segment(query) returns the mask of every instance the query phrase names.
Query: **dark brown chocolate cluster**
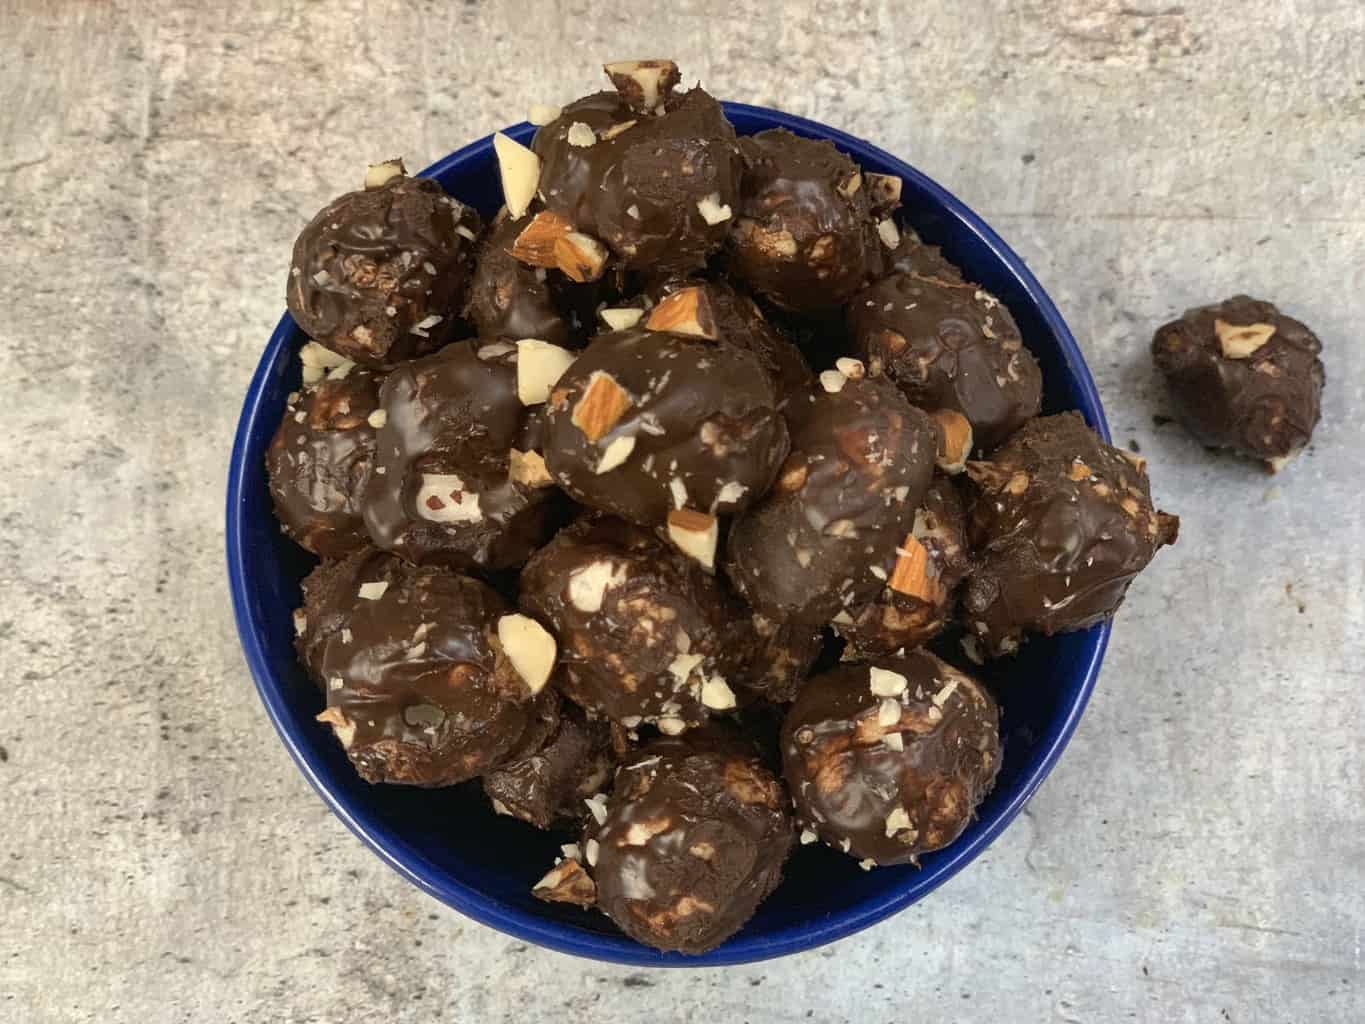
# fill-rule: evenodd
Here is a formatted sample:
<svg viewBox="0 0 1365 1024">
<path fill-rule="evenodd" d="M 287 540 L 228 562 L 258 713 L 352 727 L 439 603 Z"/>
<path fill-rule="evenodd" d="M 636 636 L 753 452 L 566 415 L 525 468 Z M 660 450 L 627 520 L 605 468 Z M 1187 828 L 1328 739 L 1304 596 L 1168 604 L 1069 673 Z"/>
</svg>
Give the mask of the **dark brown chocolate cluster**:
<svg viewBox="0 0 1365 1024">
<path fill-rule="evenodd" d="M 951 843 L 970 823 L 1000 768 L 999 709 L 983 685 L 923 647 L 956 622 L 973 657 L 1008 655 L 1030 634 L 1081 628 L 1113 614 L 1134 576 L 1175 533 L 1175 518 L 1155 511 L 1142 462 L 1107 446 L 1074 413 L 1040 418 L 1041 375 L 1007 308 L 896 220 L 901 181 L 862 170 L 832 144 L 777 131 L 737 140 L 718 103 L 664 60 L 607 65 L 613 89 L 534 115 L 541 127 L 530 148 L 500 134 L 493 141 L 506 205 L 488 224 L 434 182 L 406 177 L 397 163 L 371 168 L 366 190 L 332 202 L 299 236 L 289 286 L 290 309 L 313 340 L 302 348 L 303 388 L 290 397 L 266 461 L 283 530 L 325 561 L 307 577 L 295 623 L 299 656 L 320 689 L 319 715 L 366 781 L 440 787 L 479 778 L 493 812 L 564 834 L 564 855 L 534 887 L 535 897 L 603 911 L 631 937 L 658 949 L 702 953 L 736 933 L 778 884 L 797 837 L 841 850 L 866 866 L 904 863 Z M 1310 347 L 1292 320 L 1239 307 L 1209 320 L 1214 337 L 1230 322 L 1237 356 L 1203 346 L 1204 310 L 1158 335 L 1158 355 L 1194 374 L 1249 372 L 1281 402 L 1255 429 L 1273 433 L 1262 454 L 1303 443 L 1289 427 L 1315 419 L 1298 399 Z"/>
<path fill-rule="evenodd" d="M 1321 413 L 1321 394 L 1325 378 L 1320 341 L 1307 326 L 1281 313 L 1274 304 L 1239 295 L 1218 304 L 1188 310 L 1181 318 L 1158 328 L 1151 347 L 1156 366 L 1166 379 L 1177 415 L 1194 437 L 1209 447 L 1226 448 L 1265 462 L 1270 469 L 1277 470 L 1307 446 Z"/>
</svg>

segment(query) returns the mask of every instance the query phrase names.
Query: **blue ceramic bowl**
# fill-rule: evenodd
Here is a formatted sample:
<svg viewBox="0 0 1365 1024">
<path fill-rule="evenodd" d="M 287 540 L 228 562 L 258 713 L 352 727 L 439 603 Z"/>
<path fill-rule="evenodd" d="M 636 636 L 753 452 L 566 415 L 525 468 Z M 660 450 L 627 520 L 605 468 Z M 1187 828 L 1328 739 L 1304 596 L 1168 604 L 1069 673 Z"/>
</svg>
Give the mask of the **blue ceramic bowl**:
<svg viewBox="0 0 1365 1024">
<path fill-rule="evenodd" d="M 552 862 L 561 839 L 491 813 L 477 783 L 437 791 L 367 784 L 358 777 L 328 729 L 313 720 L 320 707 L 318 692 L 294 657 L 291 611 L 300 603 L 299 583 L 314 561 L 282 535 L 273 516 L 264 469 L 266 449 L 300 373 L 295 353 L 306 338 L 286 313 L 275 329 L 248 389 L 231 456 L 226 513 L 228 572 L 236 619 L 245 655 L 266 709 L 298 766 L 339 818 L 384 861 L 432 896 L 483 923 L 523 940 L 580 956 L 641 966 L 697 966 L 738 964 L 800 952 L 864 929 L 924 897 L 972 861 L 1016 816 L 1057 761 L 1077 725 L 1099 671 L 1110 627 L 1028 642 L 1019 657 L 995 663 L 983 674 L 1002 698 L 1004 760 L 995 789 L 980 808 L 976 822 L 949 848 L 923 857 L 921 867 L 892 867 L 864 873 L 851 858 L 818 846 L 801 847 L 787 866 L 785 881 L 740 933 L 709 954 L 691 957 L 654 951 L 621 935 L 604 916 L 534 900 L 529 889 Z M 1017 255 L 967 207 L 917 170 L 870 144 L 811 121 L 759 107 L 726 103 L 726 112 L 741 135 L 781 126 L 803 136 L 829 139 L 868 171 L 898 175 L 904 180 L 902 219 L 1006 303 L 1045 374 L 1045 412 L 1077 409 L 1108 440 L 1099 396 L 1073 337 L 1047 295 Z M 489 217 L 502 202 L 490 137 L 467 146 L 422 172 Z M 535 129 L 523 123 L 507 133 L 527 143 Z"/>
</svg>

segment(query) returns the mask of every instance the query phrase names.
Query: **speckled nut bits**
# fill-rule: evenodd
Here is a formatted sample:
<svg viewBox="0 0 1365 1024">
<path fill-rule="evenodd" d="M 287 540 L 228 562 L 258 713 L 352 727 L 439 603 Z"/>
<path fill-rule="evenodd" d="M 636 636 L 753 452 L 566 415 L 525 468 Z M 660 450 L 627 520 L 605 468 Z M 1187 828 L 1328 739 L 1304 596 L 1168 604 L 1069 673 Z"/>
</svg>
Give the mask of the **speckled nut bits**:
<svg viewBox="0 0 1365 1024">
<path fill-rule="evenodd" d="M 970 463 L 967 470 L 975 492 L 969 518 L 969 533 L 978 566 L 963 586 L 961 616 L 969 632 L 963 647 L 974 660 L 1015 652 L 1027 632 L 1056 633 L 1088 627 L 1115 614 L 1131 582 L 1162 546 L 1176 541 L 1179 518 L 1154 510 L 1144 459 L 1105 444 L 1075 412 L 1033 419 L 987 462 Z"/>
<path fill-rule="evenodd" d="M 1189 310 L 1181 318 L 1157 329 L 1151 349 L 1157 367 L 1166 379 L 1177 416 L 1196 439 L 1208 446 L 1230 449 L 1263 462 L 1276 471 L 1306 446 L 1319 419 L 1321 394 L 1325 377 L 1319 339 L 1303 324 L 1279 312 L 1275 305 L 1240 294 L 1222 303 Z"/>
<path fill-rule="evenodd" d="M 646 61 L 607 66 L 607 73 L 617 91 L 597 93 L 572 102 L 538 131 L 531 147 L 540 160 L 539 188 L 546 209 L 575 231 L 604 243 L 625 267 L 654 273 L 698 269 L 724 244 L 738 191 L 739 159 L 736 137 L 719 104 L 699 87 L 682 93 L 672 91 L 681 78 L 672 61 Z"/>
<path fill-rule="evenodd" d="M 782 785 L 743 744 L 709 736 L 662 740 L 643 748 L 620 768 L 599 824 L 591 821 L 585 834 L 599 907 L 627 934 L 655 948 L 695 954 L 711 949 L 739 930 L 781 879 L 782 867 L 793 845 L 793 832 Z"/>
<path fill-rule="evenodd" d="M 725 572 L 738 591 L 760 613 L 777 621 L 794 621 L 820 626 L 849 613 L 879 595 L 895 566 L 897 547 L 909 532 L 932 475 L 936 448 L 936 431 L 926 414 L 909 405 L 889 380 L 865 376 L 861 363 L 841 359 L 844 369 L 822 371 L 819 394 L 789 403 L 786 412 L 792 426 L 792 448 L 770 493 L 732 526 Z"/>
<path fill-rule="evenodd" d="M 382 376 L 347 361 L 334 369 L 332 376 L 289 396 L 283 417 L 265 457 L 270 488 L 276 514 L 285 533 L 312 553 L 326 557 L 341 557 L 365 545 L 368 540 L 361 514 L 361 499 L 373 471 L 376 446 L 376 413 Z"/>
<path fill-rule="evenodd" d="M 743 510 L 768 489 L 787 450 L 787 427 L 779 410 L 775 385 L 754 355 L 695 333 L 686 322 L 665 320 L 665 329 L 634 328 L 598 336 L 552 389 L 546 406 L 545 463 L 555 482 L 578 502 L 646 526 L 663 526 L 676 511 L 714 519 Z M 656 308 L 649 322 L 660 323 L 656 314 L 669 308 L 667 299 Z"/>
<path fill-rule="evenodd" d="M 873 215 L 871 189 L 859 168 L 828 141 L 805 139 L 783 129 L 771 129 L 740 141 L 744 165 L 740 205 L 729 240 L 734 275 L 782 308 L 799 312 L 815 312 L 838 307 L 882 268 L 886 250 Z M 896 232 L 895 223 L 888 219 L 886 231 Z"/>
<path fill-rule="evenodd" d="M 747 624 L 713 578 L 692 560 L 641 528 L 607 517 L 584 518 L 562 531 L 529 561 L 521 576 L 521 608 L 547 625 L 559 640 L 562 669 L 556 684 L 570 700 L 632 728 L 644 720 L 673 735 L 705 721 L 709 712 L 734 709 L 737 699 L 729 683 L 744 652 L 740 632 Z"/>
<path fill-rule="evenodd" d="M 930 412 L 942 411 L 944 424 L 964 441 L 967 454 L 989 452 L 1040 410 L 1043 378 L 1035 360 L 1023 344 L 1017 327 L 1008 309 L 991 294 L 967 281 L 934 250 L 909 239 L 897 252 L 897 271 L 858 293 L 849 304 L 847 315 L 851 334 L 870 370 L 887 374 L 914 404 Z"/>
<path fill-rule="evenodd" d="M 376 417 L 378 464 L 365 492 L 364 519 L 375 544 L 418 564 L 442 563 L 461 568 L 499 569 L 520 566 L 558 525 L 557 501 L 538 449 L 539 405 L 548 387 L 573 357 L 555 346 L 523 343 L 460 341 L 432 355 L 398 365 L 385 380 Z"/>
<path fill-rule="evenodd" d="M 287 291 L 288 309 L 306 334 L 326 347 L 360 363 L 382 366 L 435 348 L 450 337 L 461 310 L 481 222 L 476 211 L 447 195 L 436 181 L 406 177 L 400 161 L 370 167 L 364 190 L 343 195 L 324 208 L 301 233 L 295 244 Z"/>
<path fill-rule="evenodd" d="M 532 699 L 543 689 L 555 659 L 554 638 L 513 611 L 484 583 L 435 567 L 417 567 L 368 548 L 339 562 L 325 563 L 304 580 L 304 606 L 296 615 L 297 645 L 303 661 L 326 695 L 326 708 L 317 718 L 330 726 L 360 775 L 368 781 L 442 787 L 473 778 L 499 763 L 523 736 Z"/>
<path fill-rule="evenodd" d="M 903 657 L 877 660 L 869 664 L 845 664 L 808 682 L 789 711 L 782 727 L 782 756 L 787 786 L 795 803 L 801 843 L 821 841 L 858 859 L 864 867 L 915 862 L 919 854 L 942 848 L 958 837 L 970 822 L 978 805 L 991 789 L 1000 764 L 997 705 L 980 683 L 927 652 L 917 651 Z"/>
</svg>

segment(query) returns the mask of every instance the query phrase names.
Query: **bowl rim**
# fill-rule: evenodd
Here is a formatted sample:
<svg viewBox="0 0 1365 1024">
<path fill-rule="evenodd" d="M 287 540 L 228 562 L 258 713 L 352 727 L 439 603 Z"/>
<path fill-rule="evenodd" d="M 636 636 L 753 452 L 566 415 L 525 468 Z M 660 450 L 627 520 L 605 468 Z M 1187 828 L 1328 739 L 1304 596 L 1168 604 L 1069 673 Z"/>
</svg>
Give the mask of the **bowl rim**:
<svg viewBox="0 0 1365 1024">
<path fill-rule="evenodd" d="M 1107 621 L 1091 630 L 1093 642 L 1084 660 L 1081 683 L 1060 722 L 1039 745 L 1040 755 L 1011 798 L 972 839 L 946 847 L 932 868 L 914 875 L 892 892 L 862 901 L 841 914 L 788 926 L 769 938 L 739 935 L 701 957 L 659 952 L 625 937 L 578 930 L 487 897 L 409 849 L 396 852 L 389 845 L 398 838 L 383 824 L 363 820 L 363 813 L 333 792 L 321 766 L 294 737 L 286 699 L 271 670 L 249 584 L 242 496 L 248 467 L 248 439 L 256 432 L 270 371 L 297 328 L 287 311 L 277 324 L 251 378 L 235 432 L 226 489 L 226 555 L 232 606 L 243 653 L 260 697 L 278 734 L 299 770 L 347 828 L 388 865 L 424 892 L 476 921 L 514 937 L 556 951 L 624 965 L 654 967 L 705 967 L 749 963 L 810 950 L 859 932 L 910 906 L 953 877 L 990 845 L 1017 816 L 1055 766 L 1072 737 L 1094 689 L 1112 629 Z M 1016 278 L 1050 330 L 1080 396 L 1079 410 L 1107 443 L 1111 439 L 1097 388 L 1075 340 L 1055 305 L 1020 257 L 979 216 L 947 190 L 904 161 L 863 140 L 810 119 L 755 105 L 723 102 L 724 111 L 810 136 L 826 138 L 862 161 L 871 153 L 932 197 L 959 226 L 971 232 Z M 492 134 L 462 147 L 418 173 L 422 177 L 439 177 L 470 160 L 485 159 L 492 149 Z M 524 122 L 502 130 L 515 136 L 527 136 L 532 127 Z"/>
</svg>

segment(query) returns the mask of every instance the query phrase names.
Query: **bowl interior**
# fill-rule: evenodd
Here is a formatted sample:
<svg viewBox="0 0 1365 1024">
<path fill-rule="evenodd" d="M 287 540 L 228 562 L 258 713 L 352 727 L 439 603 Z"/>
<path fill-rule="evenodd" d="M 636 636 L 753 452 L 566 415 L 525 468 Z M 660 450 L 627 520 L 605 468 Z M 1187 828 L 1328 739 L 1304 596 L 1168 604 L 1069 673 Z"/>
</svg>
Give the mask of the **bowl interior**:
<svg viewBox="0 0 1365 1024">
<path fill-rule="evenodd" d="M 346 824 L 392 866 L 441 901 L 505 932 L 555 949 L 623 963 L 658 966 L 742 963 L 800 951 L 865 927 L 927 894 L 967 863 L 1012 819 L 1051 767 L 1075 727 L 1101 661 L 1109 627 L 1028 642 L 1018 658 L 991 666 L 982 674 L 1002 700 L 1005 760 L 995 789 L 966 833 L 948 849 L 923 857 L 921 866 L 861 871 L 852 859 L 817 846 L 801 847 L 789 863 L 784 882 L 740 934 L 701 958 L 659 953 L 623 937 L 603 916 L 533 900 L 528 890 L 552 862 L 562 838 L 492 814 L 477 782 L 439 791 L 368 785 L 358 777 L 326 727 L 313 722 L 322 702 L 292 651 L 292 611 L 300 602 L 299 582 L 315 561 L 282 535 L 273 517 L 264 470 L 265 452 L 290 392 L 300 386 L 297 350 L 305 339 L 287 313 L 273 334 L 249 389 L 235 443 L 228 487 L 227 528 L 230 583 L 244 651 L 268 711 L 302 771 Z M 1044 372 L 1046 413 L 1076 408 L 1108 438 L 1098 395 L 1072 338 L 1047 296 L 1014 254 L 962 204 L 914 169 L 872 146 L 812 122 L 760 108 L 726 103 L 726 111 L 741 135 L 780 125 L 800 134 L 831 139 L 867 170 L 904 178 L 902 219 L 1008 305 Z M 490 141 L 484 138 L 421 173 L 439 180 L 449 192 L 491 216 L 502 200 Z M 508 134 L 527 142 L 534 129 L 520 124 Z"/>
</svg>

